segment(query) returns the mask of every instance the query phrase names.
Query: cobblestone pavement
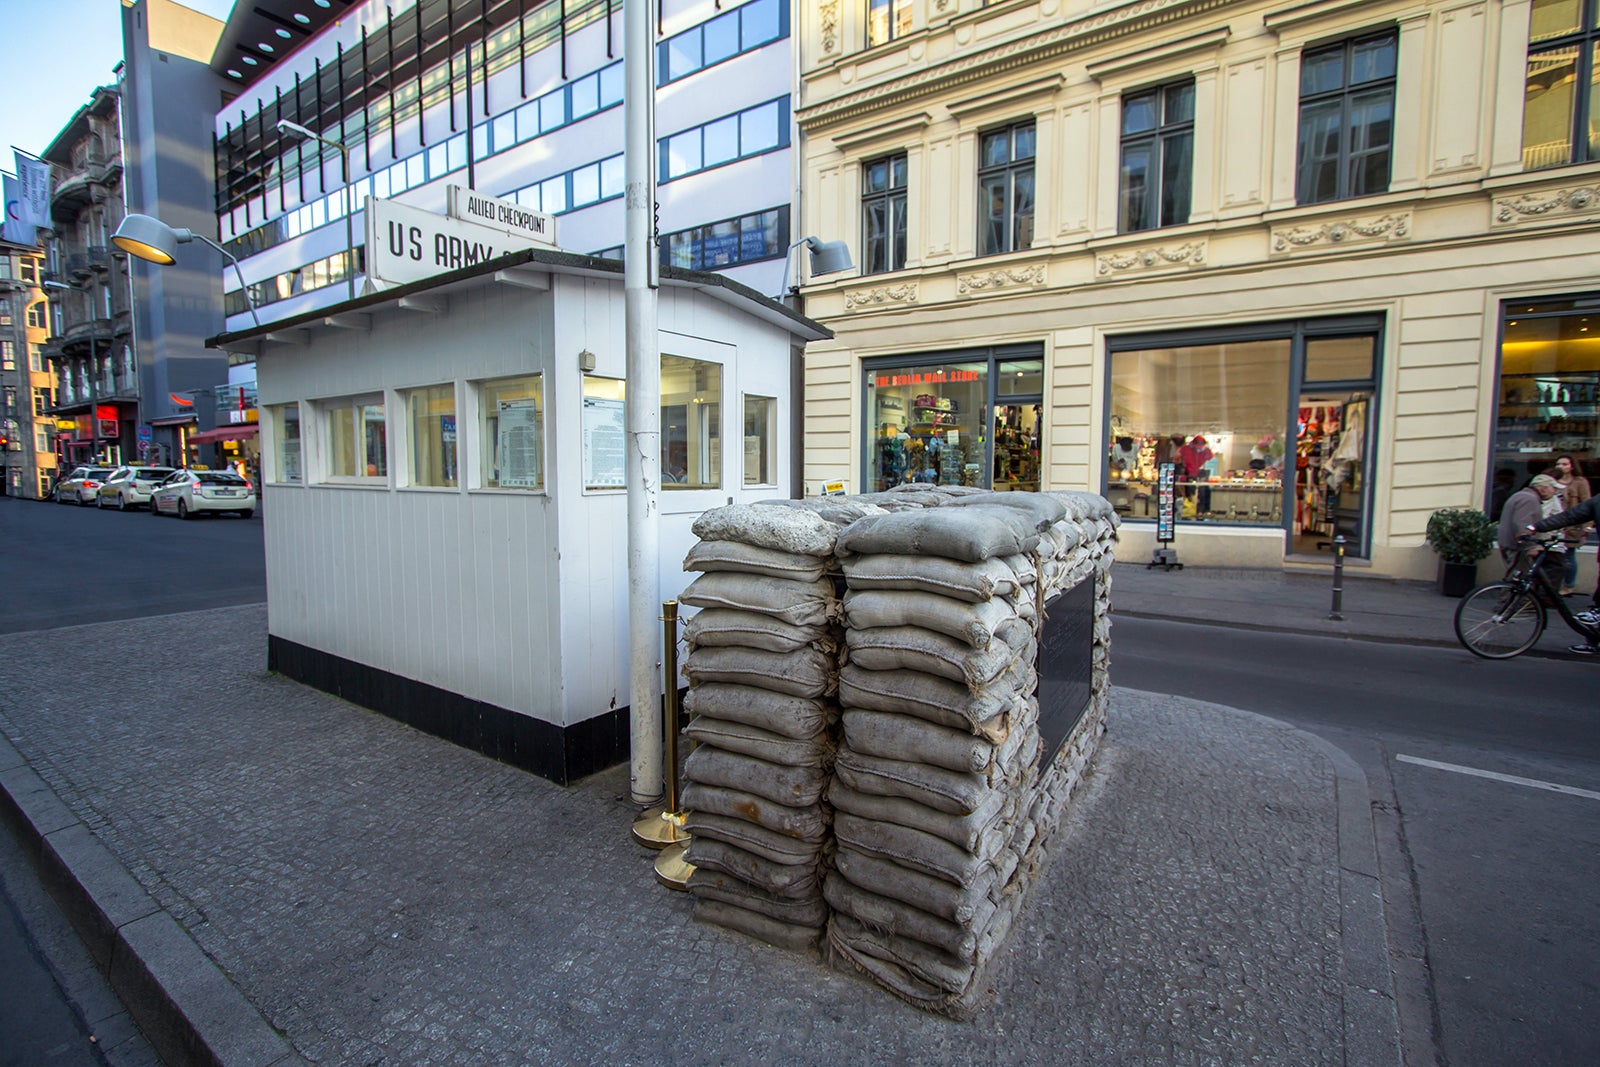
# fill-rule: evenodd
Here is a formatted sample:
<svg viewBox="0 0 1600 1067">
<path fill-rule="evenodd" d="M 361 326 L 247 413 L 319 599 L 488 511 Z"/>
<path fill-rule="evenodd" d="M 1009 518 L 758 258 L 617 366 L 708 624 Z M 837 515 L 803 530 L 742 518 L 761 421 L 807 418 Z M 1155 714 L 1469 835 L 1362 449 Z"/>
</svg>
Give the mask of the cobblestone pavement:
<svg viewBox="0 0 1600 1067">
<path fill-rule="evenodd" d="M 969 1025 L 926 1016 L 842 972 L 691 921 L 691 901 L 654 883 L 649 854 L 630 841 L 626 767 L 564 789 L 264 671 L 266 608 L 259 605 L 0 637 L 0 730 L 304 1058 L 327 1064 L 704 1063 L 935 1062 L 1054 1063 L 1343 1063 L 1348 960 L 1341 926 L 1336 771 L 1321 743 L 1292 728 L 1209 704 L 1117 690 L 1098 764 L 996 974 L 993 1005 Z M 54 669 L 62 646 L 130 651 L 123 670 L 89 679 Z"/>
</svg>

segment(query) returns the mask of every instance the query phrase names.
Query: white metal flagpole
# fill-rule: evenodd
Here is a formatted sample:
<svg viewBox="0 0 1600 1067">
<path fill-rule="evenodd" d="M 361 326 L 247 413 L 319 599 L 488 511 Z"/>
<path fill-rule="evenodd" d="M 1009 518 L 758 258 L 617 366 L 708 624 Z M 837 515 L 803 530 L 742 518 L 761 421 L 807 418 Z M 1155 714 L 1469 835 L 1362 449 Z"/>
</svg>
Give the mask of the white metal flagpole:
<svg viewBox="0 0 1600 1067">
<path fill-rule="evenodd" d="M 630 780 L 633 801 L 651 804 L 663 795 L 663 734 L 661 721 L 659 536 L 660 394 L 655 242 L 656 152 L 654 129 L 654 51 L 651 6 L 646 0 L 624 0 L 625 243 L 625 315 L 627 459 L 627 530 L 628 538 L 631 749 Z"/>
</svg>

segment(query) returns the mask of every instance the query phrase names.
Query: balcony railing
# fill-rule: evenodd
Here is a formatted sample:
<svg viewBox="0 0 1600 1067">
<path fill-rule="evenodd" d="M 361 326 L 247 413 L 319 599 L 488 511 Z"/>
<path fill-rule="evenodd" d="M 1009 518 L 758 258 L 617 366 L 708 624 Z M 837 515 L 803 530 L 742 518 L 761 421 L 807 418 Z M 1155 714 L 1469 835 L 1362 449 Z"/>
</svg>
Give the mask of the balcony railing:
<svg viewBox="0 0 1600 1067">
<path fill-rule="evenodd" d="M 67 272 L 75 278 L 84 278 L 96 273 L 106 273 L 110 266 L 110 255 L 106 246 L 90 246 L 83 252 L 71 254 L 67 258 Z"/>
</svg>

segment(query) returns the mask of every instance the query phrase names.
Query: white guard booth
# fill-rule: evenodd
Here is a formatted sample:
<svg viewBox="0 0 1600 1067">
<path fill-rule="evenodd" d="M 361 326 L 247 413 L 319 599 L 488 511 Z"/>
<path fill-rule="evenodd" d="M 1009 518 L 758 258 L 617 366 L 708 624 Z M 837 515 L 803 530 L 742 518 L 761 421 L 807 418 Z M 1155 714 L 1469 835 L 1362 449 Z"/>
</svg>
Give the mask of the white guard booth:
<svg viewBox="0 0 1600 1067">
<path fill-rule="evenodd" d="M 255 356 L 260 407 L 269 626 L 268 668 L 562 784 L 627 759 L 629 685 L 623 278 L 620 262 L 534 247 L 256 329 L 213 337 L 211 346 Z M 695 516 L 714 506 L 791 496 L 797 459 L 798 365 L 804 342 L 832 336 L 825 328 L 720 275 L 663 268 L 659 296 L 662 462 L 660 600 L 674 599 L 688 582 L 681 570 Z"/>
</svg>

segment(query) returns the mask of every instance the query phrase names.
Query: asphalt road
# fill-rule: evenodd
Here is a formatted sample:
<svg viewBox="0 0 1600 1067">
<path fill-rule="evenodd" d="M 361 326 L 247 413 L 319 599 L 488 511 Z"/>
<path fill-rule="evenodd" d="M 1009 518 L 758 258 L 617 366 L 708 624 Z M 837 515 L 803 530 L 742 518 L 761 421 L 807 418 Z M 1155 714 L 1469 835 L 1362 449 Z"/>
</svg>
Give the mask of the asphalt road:
<svg viewBox="0 0 1600 1067">
<path fill-rule="evenodd" d="M 1353 755 L 1367 773 L 1376 815 L 1386 908 L 1409 1063 L 1556 1065 L 1600 1062 L 1600 776 L 1600 663 L 1530 657 L 1492 664 L 1456 650 L 1306 637 L 1123 618 L 1114 624 L 1112 671 L 1114 684 L 1203 699 L 1266 714 L 1316 732 Z"/>
</svg>

